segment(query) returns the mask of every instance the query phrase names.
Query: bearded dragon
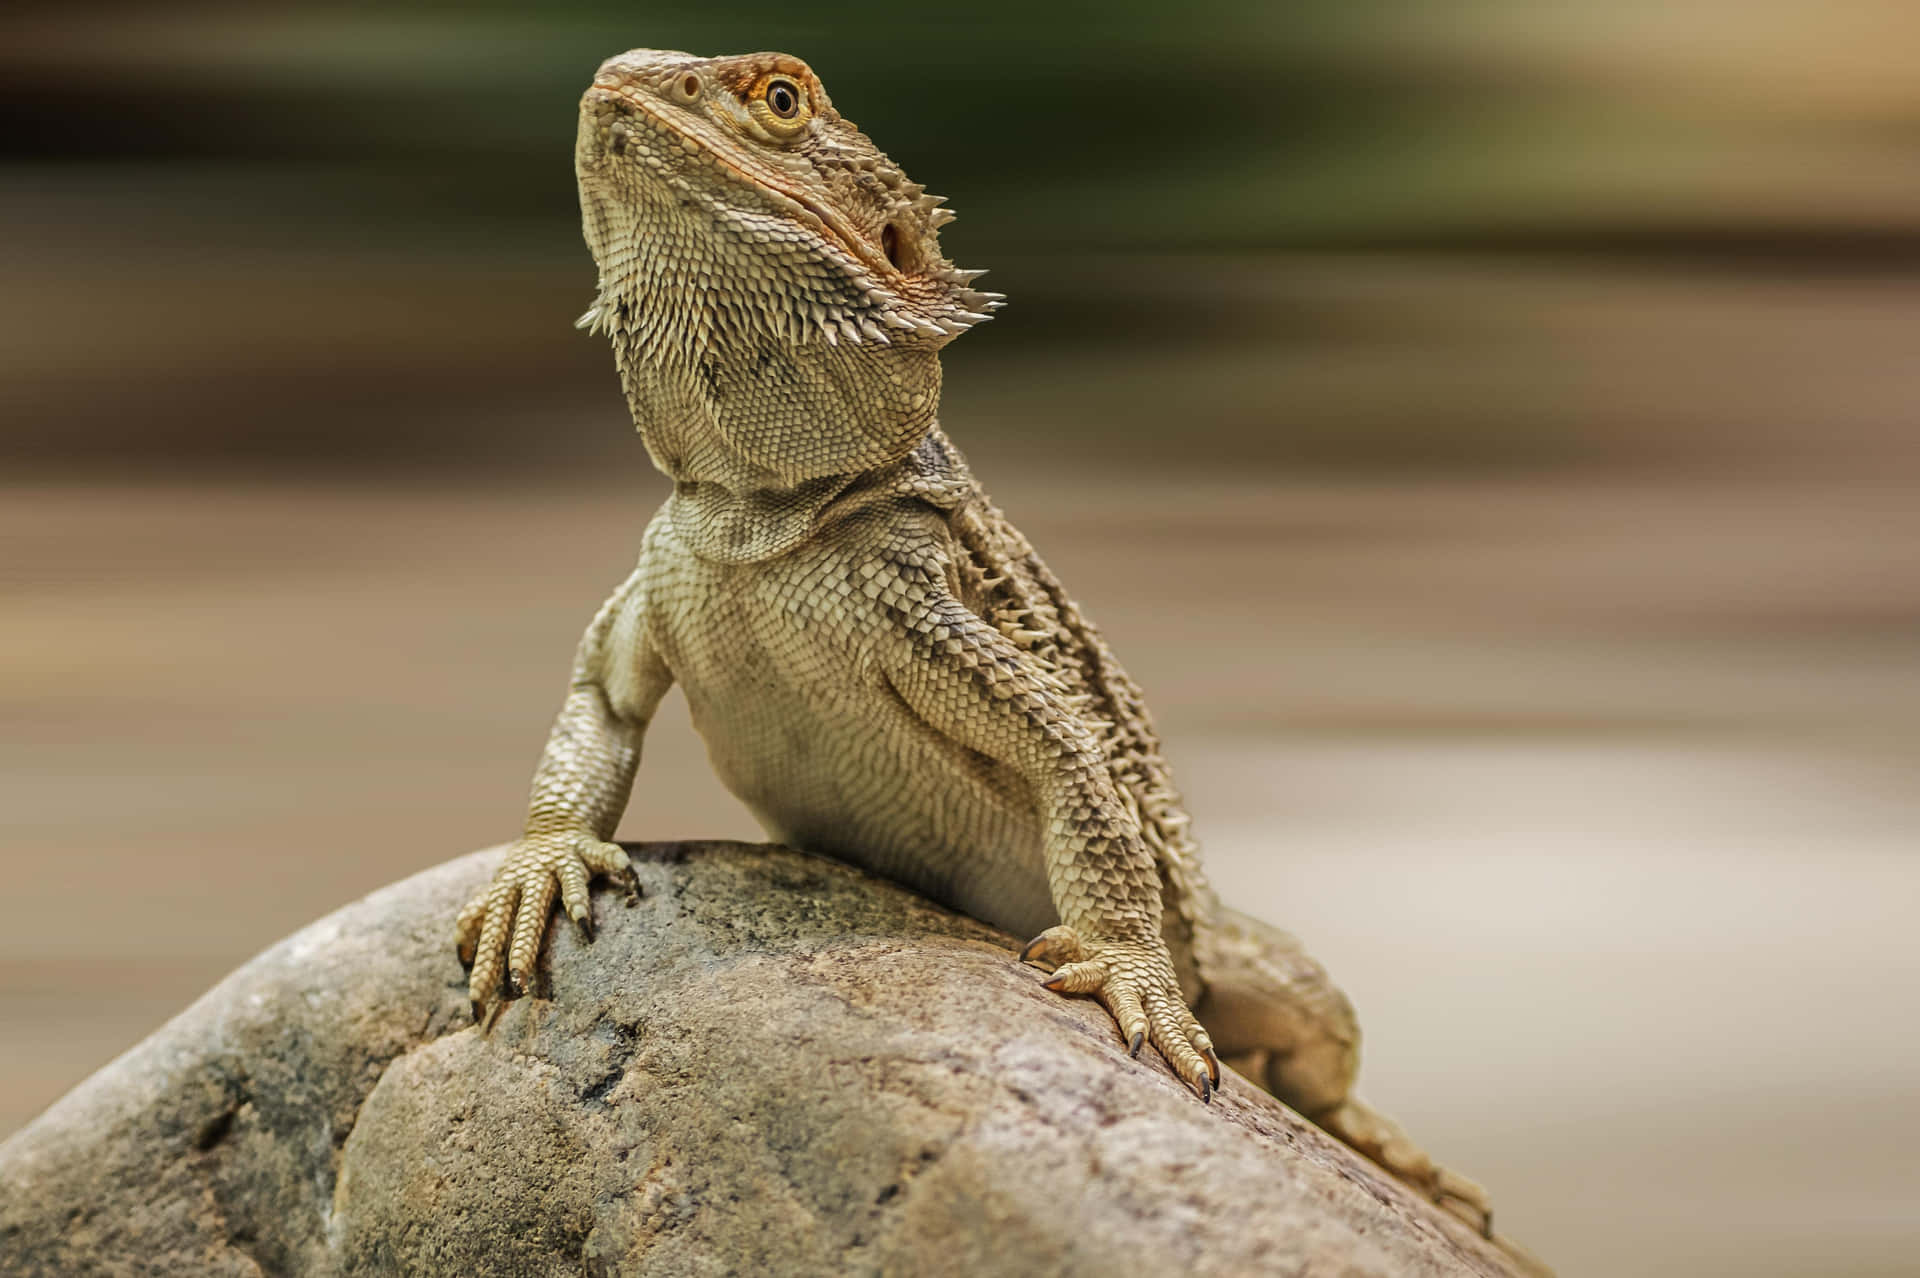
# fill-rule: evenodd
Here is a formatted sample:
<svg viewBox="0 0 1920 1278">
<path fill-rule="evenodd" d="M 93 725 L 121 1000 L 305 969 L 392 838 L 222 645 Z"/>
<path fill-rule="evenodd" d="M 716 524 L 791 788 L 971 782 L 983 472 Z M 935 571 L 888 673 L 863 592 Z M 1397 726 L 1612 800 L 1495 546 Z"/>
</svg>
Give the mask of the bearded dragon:
<svg viewBox="0 0 1920 1278">
<path fill-rule="evenodd" d="M 626 805 L 648 723 L 671 685 L 679 683 L 720 778 L 777 841 L 849 862 L 1031 940 L 1019 958 L 1050 970 L 1047 989 L 1099 997 L 1133 1056 L 1149 1043 L 1204 1102 L 1219 1085 L 1223 1061 L 1424 1194 L 1490 1232 L 1491 1207 L 1481 1187 L 1437 1164 L 1353 1092 L 1360 1038 L 1350 1003 L 1289 935 L 1222 906 L 1209 886 L 1141 692 L 1060 582 L 983 491 L 938 423 L 942 348 L 1002 304 L 943 256 L 939 230 L 954 217 L 837 112 L 808 64 L 780 53 L 710 58 L 637 49 L 604 62 L 581 101 L 575 161 L 585 236 L 599 270 L 598 296 L 580 324 L 610 338 L 626 398 L 649 456 L 675 487 L 644 533 L 637 567 L 599 609 L 577 648 L 569 691 L 538 768 L 523 834 L 456 924 L 477 1021 L 528 988 L 554 899 L 590 937 L 589 879 L 631 870 L 613 835 Z"/>
</svg>

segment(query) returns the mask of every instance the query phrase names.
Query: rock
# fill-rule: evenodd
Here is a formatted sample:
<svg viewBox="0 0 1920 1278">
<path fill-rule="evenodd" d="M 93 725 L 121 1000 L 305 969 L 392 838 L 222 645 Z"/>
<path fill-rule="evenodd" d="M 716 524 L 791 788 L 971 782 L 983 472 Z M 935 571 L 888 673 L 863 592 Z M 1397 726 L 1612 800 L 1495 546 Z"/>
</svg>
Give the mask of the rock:
<svg viewBox="0 0 1920 1278">
<path fill-rule="evenodd" d="M 645 893 L 636 905 L 599 890 L 599 938 L 590 945 L 560 926 L 545 955 L 546 987 L 509 1007 L 487 1035 L 474 1028 L 450 938 L 455 909 L 497 864 L 498 849 L 454 861 L 374 894 L 272 947 L 0 1146 L 0 1274 L 1091 1274 L 1507 1274 L 1500 1254 L 1237 1077 L 1205 1108 L 1156 1061 L 1130 1062 L 1100 1007 L 1045 992 L 1004 935 L 838 864 L 771 847 L 659 843 L 634 850 Z"/>
</svg>

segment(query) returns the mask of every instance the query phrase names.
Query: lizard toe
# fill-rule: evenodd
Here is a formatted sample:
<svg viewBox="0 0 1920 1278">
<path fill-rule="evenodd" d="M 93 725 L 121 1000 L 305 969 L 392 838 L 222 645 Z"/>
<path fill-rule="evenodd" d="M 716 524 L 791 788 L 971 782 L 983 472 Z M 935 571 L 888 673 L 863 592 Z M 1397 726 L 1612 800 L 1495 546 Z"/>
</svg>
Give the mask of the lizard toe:
<svg viewBox="0 0 1920 1278">
<path fill-rule="evenodd" d="M 593 873 L 632 873 L 626 851 L 587 832 L 569 830 L 526 835 L 512 847 L 485 890 L 466 903 L 455 924 L 456 944 L 462 962 L 470 965 L 469 994 L 478 1022 L 497 1011 L 506 999 L 523 996 L 533 985 L 540 949 L 556 899 L 589 941 L 594 933 L 589 887 Z"/>
<path fill-rule="evenodd" d="M 1100 963 L 1084 961 L 1066 965 L 1056 969 L 1043 983 L 1043 987 L 1052 991 L 1070 994 L 1086 994 L 1101 991 L 1106 983 L 1108 974 Z"/>
<path fill-rule="evenodd" d="M 1130 1056 L 1137 1058 L 1144 1043 L 1151 1043 L 1177 1076 L 1208 1102 L 1219 1081 L 1219 1066 L 1211 1040 L 1185 1004 L 1171 962 L 1163 948 L 1151 943 L 1115 942 L 1083 943 L 1071 929 L 1061 926 L 1043 933 L 1023 951 L 1022 958 L 1040 957 L 1041 962 L 1071 953 L 1076 958 L 1057 967 L 1043 984 L 1046 989 L 1069 994 L 1096 994 L 1111 1013 Z"/>
<path fill-rule="evenodd" d="M 1067 925 L 1057 925 L 1047 929 L 1027 943 L 1018 956 L 1018 961 L 1056 968 L 1080 961 L 1085 956 L 1085 950 L 1076 931 Z"/>
</svg>

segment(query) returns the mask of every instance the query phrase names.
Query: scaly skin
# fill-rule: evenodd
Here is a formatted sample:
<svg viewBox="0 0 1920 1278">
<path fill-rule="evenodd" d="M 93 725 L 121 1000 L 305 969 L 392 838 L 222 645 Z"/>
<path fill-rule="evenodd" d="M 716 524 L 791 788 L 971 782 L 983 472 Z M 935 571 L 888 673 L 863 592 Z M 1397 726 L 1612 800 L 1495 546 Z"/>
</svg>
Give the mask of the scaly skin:
<svg viewBox="0 0 1920 1278">
<path fill-rule="evenodd" d="M 528 986 L 553 900 L 590 930 L 589 878 L 630 868 L 612 837 L 626 802 L 648 720 L 677 680 L 721 778 L 777 840 L 860 865 L 1018 934 L 1038 934 L 1021 958 L 1051 967 L 1048 988 L 1100 998 L 1134 1053 L 1148 1042 L 1204 1100 L 1218 1084 L 1221 1057 L 1424 1193 L 1490 1229 L 1485 1192 L 1433 1164 L 1397 1127 L 1352 1096 L 1359 1033 L 1347 1001 L 1290 937 L 1222 908 L 1209 888 L 1140 691 L 1031 546 L 989 501 L 937 424 L 941 347 L 999 304 L 941 255 L 937 229 L 951 217 L 837 113 L 806 64 L 779 53 L 715 59 L 638 49 L 604 63 L 581 103 L 577 163 L 585 236 L 600 269 L 599 296 L 582 323 L 608 335 L 641 438 L 676 490 L 647 528 L 637 568 L 602 607 L 579 646 L 570 689 L 536 777 L 524 835 L 457 925 L 477 1017 Z"/>
</svg>

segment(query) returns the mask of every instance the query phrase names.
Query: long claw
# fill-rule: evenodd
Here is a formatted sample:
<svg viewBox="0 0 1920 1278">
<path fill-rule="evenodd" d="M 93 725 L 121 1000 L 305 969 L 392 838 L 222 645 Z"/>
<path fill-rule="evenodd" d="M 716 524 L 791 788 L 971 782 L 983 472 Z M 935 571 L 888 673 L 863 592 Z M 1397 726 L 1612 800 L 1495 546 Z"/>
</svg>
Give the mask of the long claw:
<svg viewBox="0 0 1920 1278">
<path fill-rule="evenodd" d="M 1063 925 L 1056 925 L 1045 930 L 1028 942 L 1020 952 L 1018 961 L 1059 969 L 1075 966 L 1089 955 L 1073 928 Z"/>
<path fill-rule="evenodd" d="M 1213 1049 L 1209 1048 L 1202 1053 L 1207 1062 L 1209 1069 L 1209 1080 L 1217 1090 L 1221 1075 L 1221 1066 L 1218 1058 Z"/>
<path fill-rule="evenodd" d="M 1136 1030 L 1130 1042 L 1129 1056 L 1137 1060 L 1145 1037 L 1144 1031 Z"/>
<path fill-rule="evenodd" d="M 586 941 L 590 943 L 595 939 L 595 930 L 591 914 L 583 910 L 580 914 L 573 916 L 573 920 Z"/>
<path fill-rule="evenodd" d="M 478 1000 L 470 1000 L 470 1007 L 474 1023 L 477 1025 L 481 1023 L 485 1010 L 483 1004 Z"/>
<path fill-rule="evenodd" d="M 1215 1090 L 1214 1082 L 1208 1075 L 1202 1075 L 1200 1082 L 1200 1091 L 1203 1104 L 1210 1104 Z"/>
</svg>

